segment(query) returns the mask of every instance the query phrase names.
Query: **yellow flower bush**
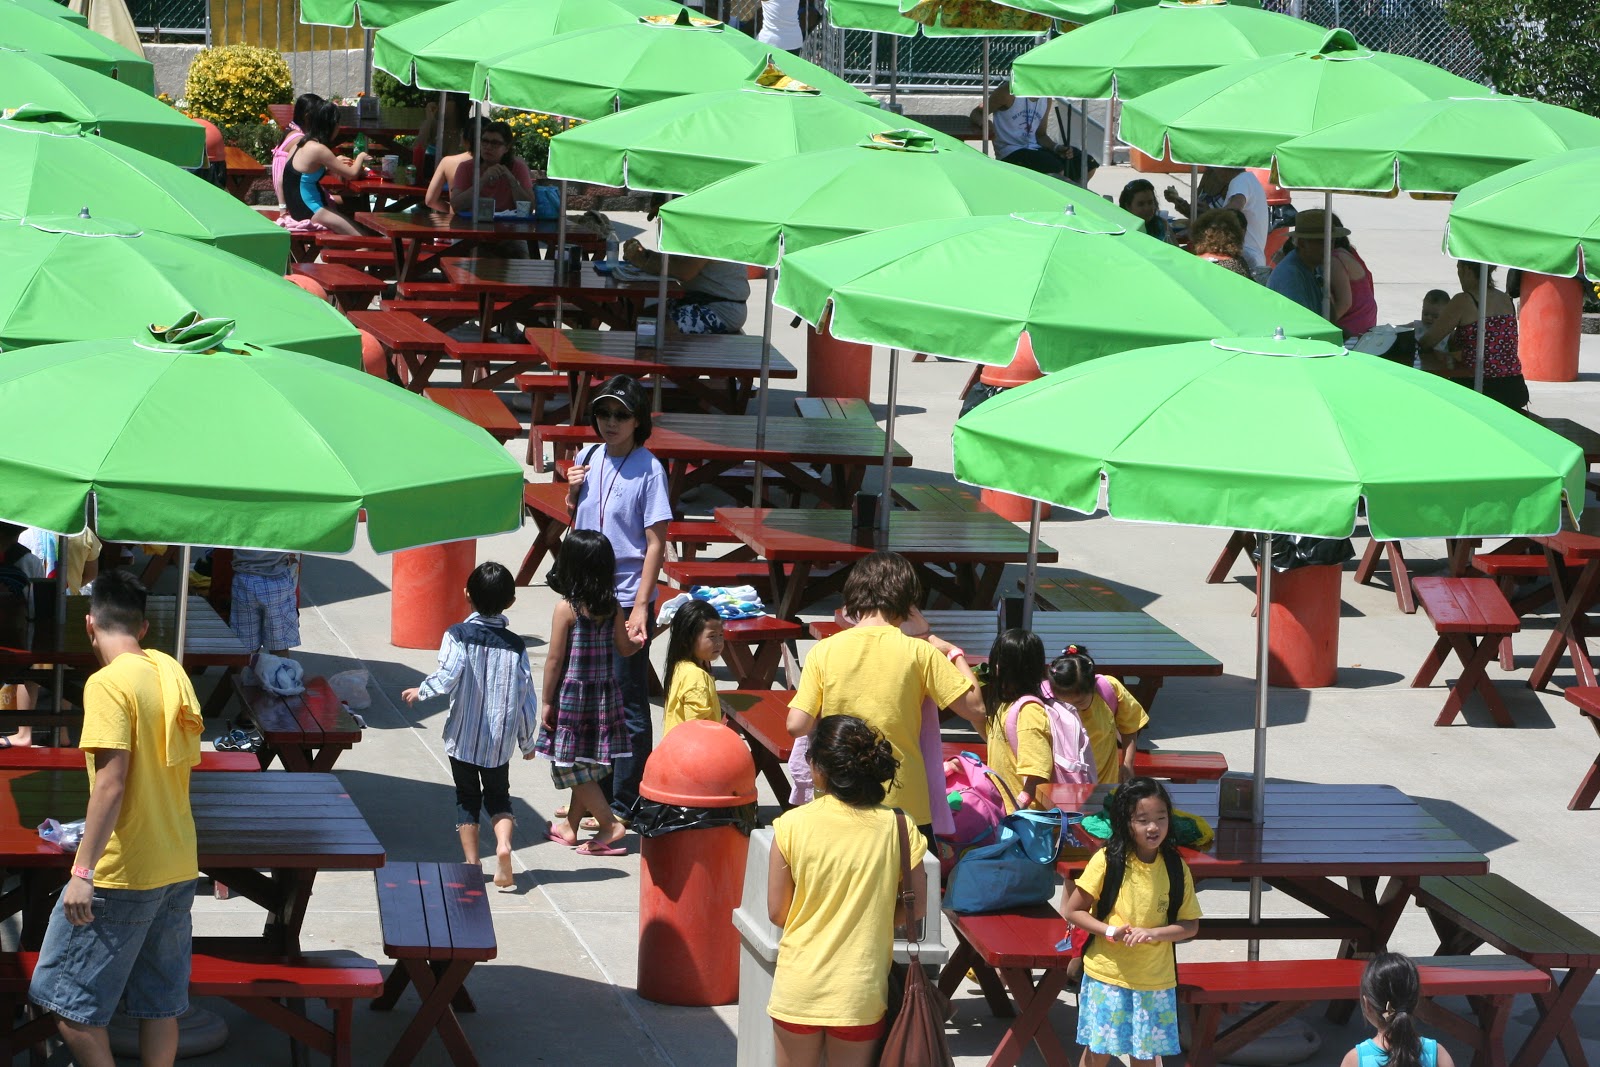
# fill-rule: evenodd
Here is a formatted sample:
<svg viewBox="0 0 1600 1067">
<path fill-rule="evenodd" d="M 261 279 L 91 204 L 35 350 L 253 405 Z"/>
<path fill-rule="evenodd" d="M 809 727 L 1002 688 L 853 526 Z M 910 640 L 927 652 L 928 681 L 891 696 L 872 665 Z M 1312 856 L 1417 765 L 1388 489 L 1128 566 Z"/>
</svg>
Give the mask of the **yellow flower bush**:
<svg viewBox="0 0 1600 1067">
<path fill-rule="evenodd" d="M 283 58 L 276 50 L 246 45 L 229 45 L 204 49 L 197 55 L 188 72 L 184 94 L 188 113 L 222 126 L 258 122 L 271 104 L 293 103 L 294 93 L 291 71 Z"/>
<path fill-rule="evenodd" d="M 535 169 L 544 169 L 548 160 L 550 139 L 557 134 L 581 124 L 580 120 L 573 120 L 536 112 L 517 112 L 503 115 L 497 114 L 496 119 L 504 117 L 513 130 L 514 152 Z"/>
</svg>

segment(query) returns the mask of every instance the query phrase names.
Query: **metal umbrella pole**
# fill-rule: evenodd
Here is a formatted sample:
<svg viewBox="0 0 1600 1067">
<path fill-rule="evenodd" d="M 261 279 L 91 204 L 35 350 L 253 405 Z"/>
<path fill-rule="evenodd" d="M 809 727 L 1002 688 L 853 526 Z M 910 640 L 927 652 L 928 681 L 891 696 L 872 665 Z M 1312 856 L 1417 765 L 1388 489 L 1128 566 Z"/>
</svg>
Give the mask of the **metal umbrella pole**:
<svg viewBox="0 0 1600 1067">
<path fill-rule="evenodd" d="M 184 660 L 188 619 L 188 601 L 191 560 L 191 547 L 185 543 L 180 549 L 180 563 L 181 575 L 176 617 L 174 657 L 181 667 Z"/>
<path fill-rule="evenodd" d="M 1256 682 L 1252 824 L 1259 828 L 1264 822 L 1266 735 L 1268 719 L 1268 679 L 1273 546 L 1273 533 L 1258 533 L 1261 556 L 1258 585 Z M 1257 927 L 1261 923 L 1262 881 L 1258 875 L 1250 878 L 1249 899 L 1249 924 Z M 1247 944 L 1248 959 L 1253 962 L 1260 959 L 1260 940 L 1252 937 Z"/>
<path fill-rule="evenodd" d="M 881 496 L 877 520 L 879 529 L 884 535 L 884 547 L 886 547 L 891 503 L 894 439 L 896 417 L 898 382 L 899 352 L 898 348 L 890 348 L 889 353 L 888 401 L 885 423 L 885 440 Z"/>
<path fill-rule="evenodd" d="M 657 242 L 659 261 L 659 268 L 654 345 L 659 356 L 665 340 L 668 317 L 668 283 L 670 267 L 670 257 L 662 246 L 659 212 L 657 216 L 658 230 Z M 653 409 L 660 412 L 662 399 L 662 375 L 655 376 Z"/>
<path fill-rule="evenodd" d="M 898 50 L 899 37 L 891 34 L 889 98 L 888 109 L 898 114 L 899 106 L 897 102 L 898 82 Z"/>
<path fill-rule="evenodd" d="M 1029 542 L 1023 594 L 1022 623 L 1023 628 L 1031 629 L 1034 607 L 1034 600 L 1037 581 L 1038 551 L 1042 513 L 1042 506 L 1040 501 L 1034 499 L 1031 503 L 1029 526 Z"/>
<path fill-rule="evenodd" d="M 990 126 L 991 112 L 989 83 L 990 79 L 990 51 L 991 39 L 987 35 L 983 38 L 982 57 L 982 120 L 982 151 L 986 156 L 990 150 Z"/>
<path fill-rule="evenodd" d="M 1484 388 L 1487 305 L 1489 266 L 1485 263 L 1480 263 L 1478 271 L 1479 282 L 1478 291 L 1478 315 L 1475 351 L 1474 390 L 1481 394 Z"/>
<path fill-rule="evenodd" d="M 765 270 L 765 291 L 762 349 L 757 412 L 756 447 L 757 454 L 764 451 L 766 426 L 768 415 L 768 392 L 773 333 L 775 269 L 768 266 Z M 759 458 L 755 461 L 752 504 L 756 507 L 762 506 L 764 495 L 764 467 Z"/>
<path fill-rule="evenodd" d="M 372 64 L 373 30 L 363 27 L 363 91 L 365 95 L 372 95 Z"/>
<path fill-rule="evenodd" d="M 1323 316 L 1331 321 L 1332 298 L 1331 281 L 1331 273 L 1333 254 L 1333 227 L 1332 196 L 1331 191 L 1325 193 L 1323 239 L 1324 243 L 1323 272 L 1322 278 L 1323 286 Z"/>
<path fill-rule="evenodd" d="M 479 221 L 481 202 L 482 155 L 481 149 L 482 119 L 482 110 L 483 102 L 479 100 L 474 117 L 474 174 L 472 200 L 471 206 L 472 218 L 475 224 Z"/>
<path fill-rule="evenodd" d="M 563 278 L 566 267 L 566 241 L 568 188 L 566 179 L 559 179 L 558 184 L 559 193 L 557 238 L 555 272 L 558 282 Z M 564 302 L 558 292 L 555 306 L 554 327 L 559 330 L 563 326 Z"/>
<path fill-rule="evenodd" d="M 1190 238 L 1192 242 L 1196 222 L 1199 214 L 1198 191 L 1198 166 L 1191 164 L 1189 170 L 1190 181 L 1189 216 L 1189 225 Z"/>
</svg>

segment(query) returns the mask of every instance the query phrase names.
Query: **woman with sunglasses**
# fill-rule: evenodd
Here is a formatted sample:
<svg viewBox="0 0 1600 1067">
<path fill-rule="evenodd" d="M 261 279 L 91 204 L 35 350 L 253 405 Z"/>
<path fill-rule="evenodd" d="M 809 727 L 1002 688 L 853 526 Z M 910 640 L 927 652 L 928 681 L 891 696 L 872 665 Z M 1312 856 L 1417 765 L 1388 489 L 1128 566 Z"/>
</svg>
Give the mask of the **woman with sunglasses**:
<svg viewBox="0 0 1600 1067">
<path fill-rule="evenodd" d="M 625 614 L 628 636 L 641 647 L 633 654 L 616 658 L 632 755 L 617 758 L 606 786 L 615 813 L 626 820 L 636 799 L 644 765 L 653 747 L 651 712 L 648 697 L 648 647 L 654 615 L 654 596 L 665 549 L 665 532 L 672 515 L 664 467 L 644 445 L 653 429 L 646 390 L 631 377 L 619 374 L 603 384 L 590 405 L 591 422 L 602 442 L 583 451 L 568 472 L 569 485 L 567 501 L 573 517 L 572 528 L 601 532 L 613 546 L 616 563 L 615 595 Z"/>
<path fill-rule="evenodd" d="M 499 121 L 484 122 L 481 133 L 481 160 L 469 158 L 459 164 L 451 181 L 450 204 L 457 213 L 474 211 L 473 197 L 474 177 L 481 161 L 482 171 L 478 196 L 494 199 L 496 211 L 512 210 L 517 201 L 534 201 L 533 178 L 526 162 L 512 153 L 512 131 L 507 123 Z"/>
</svg>

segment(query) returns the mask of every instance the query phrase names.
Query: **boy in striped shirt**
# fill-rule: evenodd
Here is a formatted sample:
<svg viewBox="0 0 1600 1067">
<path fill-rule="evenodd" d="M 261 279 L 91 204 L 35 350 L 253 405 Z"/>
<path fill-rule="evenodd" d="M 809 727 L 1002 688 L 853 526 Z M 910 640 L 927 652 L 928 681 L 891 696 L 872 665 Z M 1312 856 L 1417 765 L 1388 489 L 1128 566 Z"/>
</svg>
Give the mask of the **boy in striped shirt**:
<svg viewBox="0 0 1600 1067">
<path fill-rule="evenodd" d="M 457 796 L 456 825 L 465 860 L 470 864 L 479 862 L 479 819 L 487 811 L 496 837 L 496 887 L 507 888 L 514 884 L 511 864 L 513 817 L 509 786 L 509 764 L 514 748 L 520 748 L 525 758 L 532 758 L 539 722 L 537 698 L 524 640 L 510 630 L 504 612 L 515 602 L 514 578 L 504 565 L 489 561 L 478 566 L 468 579 L 465 592 L 475 611 L 465 620 L 447 629 L 439 654 L 439 668 L 417 687 L 401 692 L 407 705 L 443 694 L 450 694 L 448 717 L 444 727 L 445 751 L 450 763 Z"/>
</svg>

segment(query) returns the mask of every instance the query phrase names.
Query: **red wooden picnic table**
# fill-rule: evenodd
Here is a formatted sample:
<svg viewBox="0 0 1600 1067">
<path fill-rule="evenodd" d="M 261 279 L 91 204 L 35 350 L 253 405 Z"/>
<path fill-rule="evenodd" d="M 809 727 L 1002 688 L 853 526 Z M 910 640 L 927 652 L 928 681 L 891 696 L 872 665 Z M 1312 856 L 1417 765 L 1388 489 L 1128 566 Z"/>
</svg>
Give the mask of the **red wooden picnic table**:
<svg viewBox="0 0 1600 1067">
<path fill-rule="evenodd" d="M 522 424 L 501 398 L 491 390 L 478 388 L 429 386 L 423 392 L 424 396 L 483 429 L 502 444 L 522 435 Z"/>
<path fill-rule="evenodd" d="M 639 379 L 658 375 L 694 397 L 704 408 L 742 415 L 747 406 L 754 381 L 760 377 L 762 338 L 744 335 L 668 335 L 658 346 L 639 348 L 635 331 L 574 329 L 529 328 L 525 339 L 538 350 L 552 370 L 569 375 L 569 407 L 573 420 L 587 419 L 591 380 L 624 373 Z M 775 379 L 796 379 L 796 367 L 774 350 L 770 359 L 769 376 Z M 725 378 L 729 386 L 725 396 L 699 379 Z"/>
<path fill-rule="evenodd" d="M 320 183 L 339 192 L 345 192 L 364 198 L 363 209 L 383 213 L 407 211 L 421 203 L 428 186 L 396 182 L 377 175 L 349 180 L 329 170 Z"/>
<path fill-rule="evenodd" d="M 363 133 L 369 136 L 390 137 L 417 134 L 426 115 L 425 109 L 420 107 L 381 107 L 376 115 L 361 116 L 358 106 L 340 105 L 338 110 L 339 132 L 351 135 Z"/>
<path fill-rule="evenodd" d="M 393 247 L 398 278 L 403 281 L 415 280 L 423 273 L 438 266 L 442 258 L 459 256 L 479 245 L 510 241 L 553 244 L 558 236 L 558 225 L 554 220 L 525 219 L 500 219 L 477 221 L 449 212 L 357 212 L 355 222 L 390 240 Z M 603 238 L 591 231 L 569 223 L 567 241 L 593 251 L 603 247 Z M 431 247 L 433 242 L 451 242 L 443 247 Z"/>
<path fill-rule="evenodd" d="M 685 491 L 704 484 L 718 484 L 737 498 L 749 499 L 749 486 L 728 475 L 750 461 L 762 463 L 775 477 L 826 508 L 844 508 L 859 487 L 867 467 L 881 463 L 886 440 L 884 431 L 875 424 L 852 420 L 815 420 L 792 417 L 772 417 L 767 420 L 765 441 L 757 448 L 757 417 L 668 412 L 655 415 L 648 447 L 668 468 L 670 495 L 675 507 Z M 592 426 L 538 426 L 530 428 L 535 450 L 547 441 L 554 445 L 559 459 L 570 458 L 578 448 L 600 440 Z M 895 465 L 908 466 L 912 455 L 896 442 L 893 455 Z M 821 466 L 830 469 L 826 479 L 818 472 Z"/>
<path fill-rule="evenodd" d="M 300 933 L 318 871 L 376 869 L 384 863 L 384 849 L 338 779 L 330 774 L 194 772 L 190 784 L 200 871 L 267 910 L 267 922 L 260 936 L 264 954 L 277 955 L 298 952 Z M 23 876 L 23 892 L 17 897 L 0 898 L 6 915 L 23 911 L 23 948 L 38 948 L 51 907 L 50 894 L 64 884 L 74 857 L 38 837 L 36 827 L 48 817 L 64 822 L 83 818 L 88 798 L 88 779 L 84 770 L 0 770 L 0 869 Z"/>
<path fill-rule="evenodd" d="M 793 618 L 824 591 L 841 582 L 844 569 L 882 547 L 900 553 L 918 568 L 926 588 L 964 608 L 992 608 L 1005 564 L 1026 562 L 1029 535 L 1011 522 L 993 513 L 895 511 L 890 521 L 887 542 L 878 546 L 872 530 L 858 540 L 852 530 L 853 515 L 846 510 L 719 508 L 713 513 L 718 522 L 768 563 L 776 602 L 770 609 L 781 618 Z M 1037 558 L 1044 563 L 1058 560 L 1057 550 L 1040 543 Z M 824 583 L 811 584 L 812 571 L 837 567 Z M 829 421 L 821 426 L 859 427 L 880 433 L 874 425 Z M 951 569 L 948 575 L 929 565 Z"/>
<path fill-rule="evenodd" d="M 76 747 L 49 747 L 33 746 L 7 746 L 0 750 L 0 769 L 26 771 L 53 770 L 84 770 L 86 766 L 85 751 Z M 258 772 L 262 768 L 255 754 L 246 752 L 202 750 L 200 763 L 194 771 Z"/>
<path fill-rule="evenodd" d="M 1031 629 L 1042 638 L 1049 656 L 1069 643 L 1078 643 L 1092 651 L 1098 669 L 1122 679 L 1130 692 L 1148 711 L 1165 680 L 1173 676 L 1221 676 L 1223 668 L 1221 662 L 1143 611 L 1107 612 L 1035 611 Z M 1000 629 L 996 611 L 930 610 L 923 612 L 935 634 L 966 650 L 970 662 L 984 661 Z M 834 620 L 810 623 L 811 636 L 821 640 L 848 625 L 841 615 Z"/>
<path fill-rule="evenodd" d="M 657 298 L 659 287 L 656 282 L 618 282 L 608 274 L 597 271 L 593 262 L 583 262 L 575 272 L 556 260 L 513 259 L 478 257 L 442 259 L 441 266 L 448 280 L 466 292 L 479 296 L 482 337 L 486 339 L 495 322 L 529 321 L 533 316 L 535 304 L 555 298 L 571 304 L 575 315 L 619 329 L 633 327 L 643 302 Z M 681 288 L 675 281 L 669 284 L 669 292 Z M 496 302 L 506 302 L 506 306 L 496 309 Z"/>
<path fill-rule="evenodd" d="M 67 596 L 64 626 L 57 626 L 53 603 L 37 604 L 33 622 L 24 629 L 27 648 L 7 644 L 14 638 L 0 637 L 0 678 L 19 681 L 24 674 L 36 681 L 45 681 L 44 672 L 29 669 L 59 665 L 81 672 L 91 672 L 100 666 L 82 623 L 89 610 L 88 596 Z M 183 665 L 192 673 L 210 666 L 224 666 L 227 674 L 204 706 L 206 715 L 218 715 L 232 694 L 228 679 L 249 663 L 250 653 L 206 599 L 190 595 Z M 147 603 L 148 630 L 143 641 L 144 646 L 173 654 L 176 646 L 176 595 L 151 595 Z M 0 723 L 20 723 L 19 713 L 0 713 Z M 0 621 L 0 634 L 12 633 L 16 628 Z"/>
<path fill-rule="evenodd" d="M 1551 537 L 1534 539 L 1543 547 L 1559 616 L 1528 680 L 1529 687 L 1538 690 L 1547 685 L 1564 652 L 1570 655 L 1579 686 L 1593 687 L 1597 684 L 1596 673 L 1587 651 L 1588 611 L 1600 589 L 1600 537 L 1574 532 L 1564 531 Z M 1571 577 L 1568 564 L 1582 564 L 1575 581 Z"/>
</svg>

